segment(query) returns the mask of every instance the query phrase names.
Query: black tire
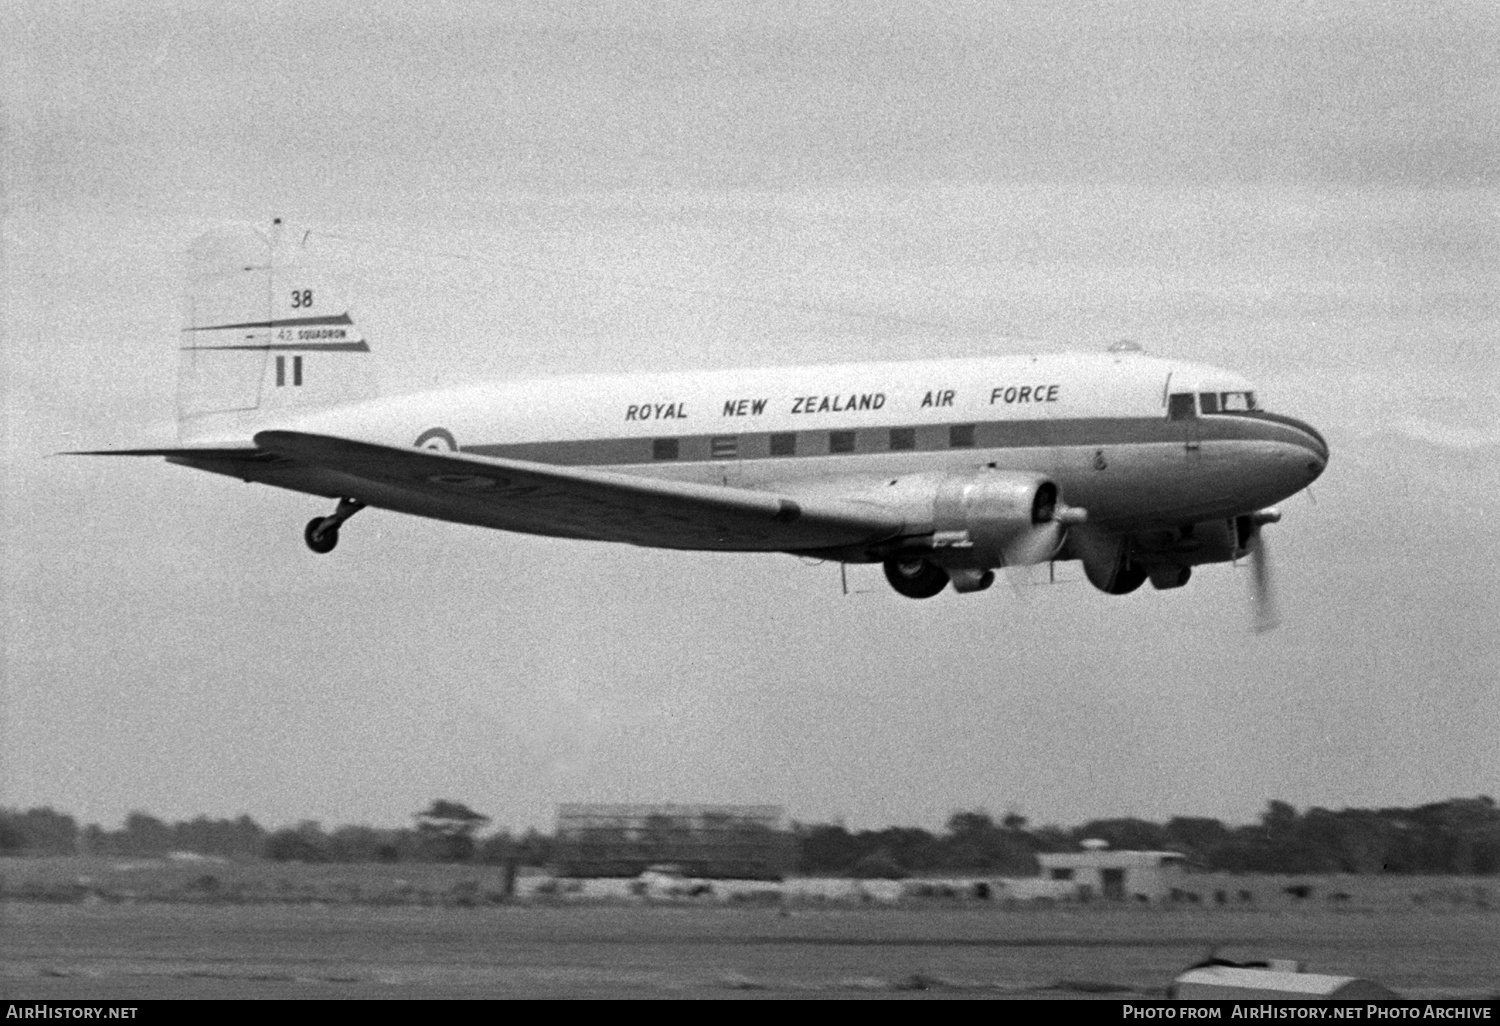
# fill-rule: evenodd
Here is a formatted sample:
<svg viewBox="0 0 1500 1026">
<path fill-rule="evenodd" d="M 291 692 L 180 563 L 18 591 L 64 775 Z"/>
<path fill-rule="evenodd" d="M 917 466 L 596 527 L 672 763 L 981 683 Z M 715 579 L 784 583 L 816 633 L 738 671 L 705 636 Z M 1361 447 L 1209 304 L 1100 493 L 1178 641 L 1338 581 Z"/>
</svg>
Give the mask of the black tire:
<svg viewBox="0 0 1500 1026">
<path fill-rule="evenodd" d="M 337 545 L 339 536 L 337 526 L 323 528 L 324 518 L 314 518 L 307 524 L 304 534 L 305 541 L 310 550 L 319 554 L 325 554 L 331 552 Z"/>
<path fill-rule="evenodd" d="M 1090 583 L 1104 593 L 1114 595 L 1125 595 L 1137 590 L 1148 577 L 1147 570 L 1131 559 L 1132 542 L 1129 538 L 1120 537 L 1115 539 L 1096 539 L 1079 550 L 1086 576 Z M 1081 536 L 1078 540 L 1081 544 L 1088 539 Z"/>
<path fill-rule="evenodd" d="M 1115 576 L 1109 587 L 1101 589 L 1112 595 L 1123 595 L 1128 594 L 1140 588 L 1147 578 L 1147 571 L 1137 564 L 1131 563 L 1121 568 Z"/>
<path fill-rule="evenodd" d="M 885 574 L 893 589 L 903 596 L 916 599 L 929 598 L 937 595 L 946 588 L 950 580 L 946 571 L 923 558 L 889 559 L 884 564 Z"/>
</svg>

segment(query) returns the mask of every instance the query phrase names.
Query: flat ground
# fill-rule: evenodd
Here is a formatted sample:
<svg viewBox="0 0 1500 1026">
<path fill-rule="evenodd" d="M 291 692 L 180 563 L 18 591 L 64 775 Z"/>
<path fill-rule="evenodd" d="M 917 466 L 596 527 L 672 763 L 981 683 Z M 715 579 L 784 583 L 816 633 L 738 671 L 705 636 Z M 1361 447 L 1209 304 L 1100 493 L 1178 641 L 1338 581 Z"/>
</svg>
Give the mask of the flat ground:
<svg viewBox="0 0 1500 1026">
<path fill-rule="evenodd" d="M 68 903 L 0 902 L 0 999 L 291 998 L 950 996 L 1160 997 L 1175 974 L 1215 950 L 1224 958 L 1301 958 L 1309 971 L 1372 978 L 1409 997 L 1493 997 L 1500 993 L 1500 912 L 1475 907 L 1297 908 L 1006 907 L 976 902 L 896 906 L 752 907 L 660 905 L 508 905 L 470 908 L 309 904 Z"/>
</svg>

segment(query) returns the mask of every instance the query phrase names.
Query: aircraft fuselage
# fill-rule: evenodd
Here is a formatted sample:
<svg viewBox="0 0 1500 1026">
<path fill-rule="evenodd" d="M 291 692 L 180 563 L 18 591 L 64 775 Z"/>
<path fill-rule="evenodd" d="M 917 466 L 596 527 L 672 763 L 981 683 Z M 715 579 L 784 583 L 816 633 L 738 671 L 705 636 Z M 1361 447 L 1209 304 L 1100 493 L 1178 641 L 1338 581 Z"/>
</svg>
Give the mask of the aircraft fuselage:
<svg viewBox="0 0 1500 1026">
<path fill-rule="evenodd" d="M 1136 531 L 1249 514 L 1299 491 L 1320 474 L 1329 455 L 1323 438 L 1306 423 L 1254 409 L 1206 410 L 1201 395 L 1236 396 L 1239 408 L 1253 401 L 1254 385 L 1229 371 L 1129 352 L 556 378 L 496 383 L 375 400 L 285 420 L 285 428 L 374 442 L 797 495 L 856 495 L 911 476 L 991 469 L 1044 475 L 1054 481 L 1068 504 L 1087 508 L 1090 525 L 1117 531 Z M 327 496 L 350 491 L 339 473 L 269 465 L 236 475 Z M 371 503 L 447 519 L 439 501 L 393 493 Z M 219 421 L 222 441 L 236 441 L 233 422 Z"/>
</svg>

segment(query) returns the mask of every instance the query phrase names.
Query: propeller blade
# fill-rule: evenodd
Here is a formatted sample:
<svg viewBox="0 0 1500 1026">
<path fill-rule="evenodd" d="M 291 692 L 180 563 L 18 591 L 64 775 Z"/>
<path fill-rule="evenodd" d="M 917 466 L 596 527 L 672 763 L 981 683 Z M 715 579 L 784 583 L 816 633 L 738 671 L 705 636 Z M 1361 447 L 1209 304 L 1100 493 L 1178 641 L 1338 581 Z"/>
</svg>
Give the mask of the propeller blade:
<svg viewBox="0 0 1500 1026">
<path fill-rule="evenodd" d="M 1037 524 L 1012 541 L 1004 550 L 1005 567 L 1010 568 L 1030 566 L 1050 561 L 1060 551 L 1069 525 L 1087 523 L 1087 511 L 1080 507 L 1071 507 L 1058 502 L 1050 519 L 1043 523 Z"/>
<path fill-rule="evenodd" d="M 1027 593 L 1027 587 L 1029 583 L 1029 567 L 1008 565 L 1001 570 L 1005 578 L 1008 586 L 1017 600 L 1023 602 L 1030 602 L 1030 597 Z"/>
<path fill-rule="evenodd" d="M 1028 567 L 1035 562 L 1046 562 L 1047 557 L 1057 550 L 1062 541 L 1062 525 L 1054 520 L 1038 524 L 1005 547 L 1005 566 L 1010 567 Z"/>
<path fill-rule="evenodd" d="M 1004 550 L 1005 566 L 1009 568 L 1024 567 L 1047 561 L 1059 550 L 1066 526 L 1053 519 L 1046 523 L 1035 526 L 1018 537 Z"/>
<path fill-rule="evenodd" d="M 1253 629 L 1255 633 L 1264 633 L 1277 627 L 1281 622 L 1273 585 L 1268 548 L 1261 528 L 1258 523 L 1252 530 L 1249 556 L 1252 573 L 1253 619 Z"/>
<path fill-rule="evenodd" d="M 1003 571 L 1009 585 L 1018 598 L 1025 598 L 1025 588 L 1030 580 L 1030 567 L 1051 561 L 1061 550 L 1069 526 L 1087 523 L 1087 511 L 1081 507 L 1070 507 L 1058 501 L 1047 522 L 1037 524 L 1014 539 L 1003 551 Z"/>
</svg>

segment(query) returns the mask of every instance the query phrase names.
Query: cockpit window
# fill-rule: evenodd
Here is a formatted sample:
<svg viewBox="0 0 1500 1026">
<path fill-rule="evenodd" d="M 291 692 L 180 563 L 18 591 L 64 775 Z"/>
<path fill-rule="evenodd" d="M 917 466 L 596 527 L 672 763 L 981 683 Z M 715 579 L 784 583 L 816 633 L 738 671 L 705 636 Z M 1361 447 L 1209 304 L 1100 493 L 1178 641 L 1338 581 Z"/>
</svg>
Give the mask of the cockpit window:
<svg viewBox="0 0 1500 1026">
<path fill-rule="evenodd" d="M 1233 392 L 1206 392 L 1198 394 L 1202 414 L 1242 412 L 1253 411 L 1257 409 L 1254 392 L 1249 391 L 1237 391 Z"/>
<path fill-rule="evenodd" d="M 1196 414 L 1193 393 L 1174 393 L 1169 396 L 1168 403 L 1168 420 L 1182 420 L 1193 419 Z"/>
</svg>

